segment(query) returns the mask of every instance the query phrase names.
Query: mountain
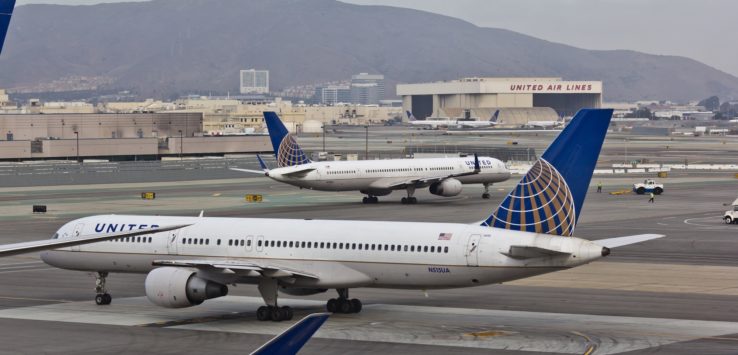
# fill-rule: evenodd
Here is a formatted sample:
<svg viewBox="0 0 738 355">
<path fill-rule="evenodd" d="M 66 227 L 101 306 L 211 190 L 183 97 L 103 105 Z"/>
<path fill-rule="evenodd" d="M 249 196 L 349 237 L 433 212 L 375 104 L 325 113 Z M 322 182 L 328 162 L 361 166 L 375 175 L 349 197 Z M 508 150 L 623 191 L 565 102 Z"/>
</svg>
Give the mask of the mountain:
<svg viewBox="0 0 738 355">
<path fill-rule="evenodd" d="M 627 50 L 603 51 L 587 50 L 542 40 L 503 29 L 482 28 L 458 19 L 420 11 L 382 6 L 360 6 L 329 0 L 157 0 L 150 2 L 100 4 L 91 6 L 27 5 L 18 7 L 12 22 L 4 52 L 0 59 L 0 88 L 27 87 L 54 81 L 92 82 L 104 89 L 128 89 L 146 96 L 169 97 L 190 92 L 238 92 L 238 70 L 251 68 L 270 69 L 270 86 L 274 89 L 295 85 L 340 80 L 360 72 L 385 74 L 389 93 L 393 95 L 395 83 L 448 80 L 466 76 L 559 76 L 569 80 L 603 80 L 605 99 L 610 101 L 651 99 L 690 100 L 716 95 L 725 98 L 738 98 L 738 78 L 685 57 L 651 55 Z"/>
</svg>

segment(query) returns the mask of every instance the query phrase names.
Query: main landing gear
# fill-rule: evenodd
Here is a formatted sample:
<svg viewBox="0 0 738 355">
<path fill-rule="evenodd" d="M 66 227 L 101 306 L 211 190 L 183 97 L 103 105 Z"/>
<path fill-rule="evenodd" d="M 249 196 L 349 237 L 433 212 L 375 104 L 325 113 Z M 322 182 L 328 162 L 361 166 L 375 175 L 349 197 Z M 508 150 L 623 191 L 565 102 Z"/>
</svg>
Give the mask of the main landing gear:
<svg viewBox="0 0 738 355">
<path fill-rule="evenodd" d="M 339 299 L 332 298 L 327 302 L 326 307 L 327 311 L 333 313 L 341 313 L 345 314 L 354 313 L 358 313 L 362 310 L 363 306 L 360 300 L 356 299 L 349 299 L 349 294 L 348 289 L 344 288 L 340 289 L 336 289 L 339 295 Z"/>
<path fill-rule="evenodd" d="M 482 193 L 482 198 L 485 199 L 489 199 L 490 197 L 489 188 L 491 184 L 487 183 L 484 183 L 483 185 L 485 190 L 483 194 Z"/>
<path fill-rule="evenodd" d="M 96 285 L 95 290 L 96 292 L 95 301 L 97 305 L 109 305 L 112 301 L 111 295 L 107 292 L 106 285 L 106 279 L 108 275 L 108 272 L 98 272 L 96 278 Z"/>
<path fill-rule="evenodd" d="M 411 186 L 407 188 L 407 195 L 409 196 L 401 198 L 401 203 L 404 204 L 416 204 L 417 200 L 413 195 L 415 191 L 415 186 Z"/>
<path fill-rule="evenodd" d="M 259 282 L 258 289 L 266 305 L 258 308 L 256 314 L 258 321 L 268 321 L 266 320 L 278 321 L 291 320 L 293 317 L 293 310 L 289 306 L 279 307 L 277 304 L 277 291 L 278 285 L 276 279 L 271 278 L 269 279 L 263 279 Z"/>
<path fill-rule="evenodd" d="M 370 195 L 363 197 L 362 202 L 365 204 L 377 203 L 378 201 L 378 197 Z"/>
</svg>

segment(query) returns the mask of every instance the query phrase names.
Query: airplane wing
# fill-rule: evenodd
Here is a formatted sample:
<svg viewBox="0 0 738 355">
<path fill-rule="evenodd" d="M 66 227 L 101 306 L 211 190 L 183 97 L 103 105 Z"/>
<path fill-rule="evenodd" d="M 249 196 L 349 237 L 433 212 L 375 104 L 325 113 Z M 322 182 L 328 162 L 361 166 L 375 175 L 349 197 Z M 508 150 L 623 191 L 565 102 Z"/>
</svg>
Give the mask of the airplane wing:
<svg viewBox="0 0 738 355">
<path fill-rule="evenodd" d="M 189 226 L 189 224 L 176 225 L 154 228 L 143 229 L 132 231 L 110 233 L 89 235 L 69 238 L 44 240 L 10 244 L 0 245 L 0 257 L 2 257 L 39 251 L 79 245 L 103 241 L 120 238 L 136 236 L 153 234 L 183 228 Z"/>
<path fill-rule="evenodd" d="M 309 173 L 316 170 L 316 168 L 315 168 L 309 167 L 311 168 L 304 168 L 284 173 L 282 173 L 283 176 L 298 177 L 303 177 L 307 175 Z"/>
<path fill-rule="evenodd" d="M 229 170 L 243 172 L 259 174 L 264 175 L 265 173 L 264 171 L 260 170 L 245 169 L 237 168 L 229 168 Z"/>
<path fill-rule="evenodd" d="M 272 354 L 293 355 L 297 353 L 329 317 L 329 313 L 315 313 L 307 316 L 250 354 L 253 355 L 263 355 Z"/>
<path fill-rule="evenodd" d="M 201 260 L 155 260 L 151 265 L 158 266 L 191 267 L 207 270 L 216 270 L 228 273 L 242 274 L 242 276 L 256 276 L 276 278 L 292 278 L 296 277 L 318 279 L 318 276 L 308 272 L 285 267 L 272 265 L 256 262 L 227 259 L 203 259 Z"/>
<path fill-rule="evenodd" d="M 401 189 L 406 188 L 409 186 L 415 186 L 416 188 L 425 187 L 437 182 L 439 182 L 451 178 L 479 174 L 481 171 L 477 154 L 474 154 L 474 170 L 462 173 L 455 174 L 451 174 L 443 176 L 424 177 L 411 179 L 404 179 L 400 180 L 396 179 L 381 179 L 371 184 L 373 188 L 388 189 Z"/>
</svg>

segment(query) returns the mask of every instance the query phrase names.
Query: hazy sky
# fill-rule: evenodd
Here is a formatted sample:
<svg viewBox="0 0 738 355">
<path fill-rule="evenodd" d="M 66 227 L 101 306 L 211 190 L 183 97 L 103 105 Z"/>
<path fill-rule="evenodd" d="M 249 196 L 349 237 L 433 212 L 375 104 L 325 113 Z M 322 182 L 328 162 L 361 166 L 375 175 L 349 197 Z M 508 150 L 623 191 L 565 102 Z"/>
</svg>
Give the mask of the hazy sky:
<svg viewBox="0 0 738 355">
<path fill-rule="evenodd" d="M 492 27 L 508 29 L 544 39 L 589 49 L 630 49 L 654 54 L 686 56 L 700 61 L 738 77 L 738 48 L 735 44 L 738 24 L 734 17 L 738 10 L 738 1 L 732 0 L 342 0 L 353 4 L 384 5 L 412 8 L 460 18 L 483 27 Z M 19 5 L 30 3 L 91 4 L 103 2 L 117 2 L 121 0 L 17 0 Z"/>
</svg>

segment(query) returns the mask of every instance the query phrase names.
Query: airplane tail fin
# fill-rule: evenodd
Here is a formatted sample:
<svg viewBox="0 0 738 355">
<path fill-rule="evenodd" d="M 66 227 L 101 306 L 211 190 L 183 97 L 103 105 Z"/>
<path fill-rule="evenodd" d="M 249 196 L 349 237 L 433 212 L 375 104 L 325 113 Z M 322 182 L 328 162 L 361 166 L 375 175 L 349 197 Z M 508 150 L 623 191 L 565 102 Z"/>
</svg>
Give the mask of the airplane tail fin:
<svg viewBox="0 0 738 355">
<path fill-rule="evenodd" d="M 581 109 L 569 124 L 558 136 L 494 212 L 484 221 L 481 225 L 507 229 L 566 236 L 572 235 L 575 228 L 612 115 L 613 109 Z"/>
<path fill-rule="evenodd" d="M 281 354 L 296 354 L 307 342 L 329 317 L 329 313 L 316 313 L 307 316 L 294 325 L 265 344 L 255 351 L 250 354 L 252 355 Z"/>
<path fill-rule="evenodd" d="M 16 0 L 7 0 L 3 1 L 0 1 L 0 53 L 2 53 L 2 49 L 9 26 L 10 21 Z"/>
<path fill-rule="evenodd" d="M 497 123 L 499 115 L 500 110 L 498 108 L 492 115 L 489 121 L 495 123 Z"/>
<path fill-rule="evenodd" d="M 275 112 L 267 111 L 263 113 L 266 122 L 274 152 L 277 159 L 277 163 L 278 167 L 282 167 L 300 165 L 310 163 L 311 161 L 297 143 L 295 137 L 289 132 Z"/>
<path fill-rule="evenodd" d="M 409 121 L 415 121 L 417 120 L 414 115 L 413 115 L 411 111 L 407 110 L 406 113 L 407 116 Z"/>
</svg>

